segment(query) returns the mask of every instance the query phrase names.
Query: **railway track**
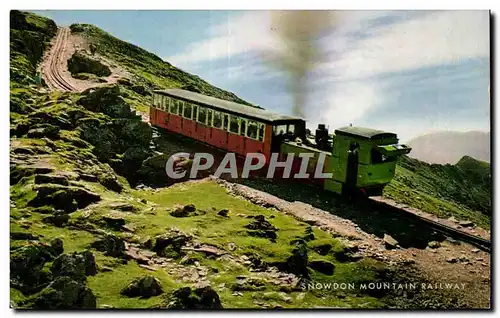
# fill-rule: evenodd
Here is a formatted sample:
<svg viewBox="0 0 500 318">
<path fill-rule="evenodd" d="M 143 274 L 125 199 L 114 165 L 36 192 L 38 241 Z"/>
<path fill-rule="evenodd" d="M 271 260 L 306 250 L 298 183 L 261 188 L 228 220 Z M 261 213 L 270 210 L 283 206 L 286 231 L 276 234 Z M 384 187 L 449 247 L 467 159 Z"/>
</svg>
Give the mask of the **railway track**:
<svg viewBox="0 0 500 318">
<path fill-rule="evenodd" d="M 447 225 L 443 223 L 418 214 L 387 202 L 378 197 L 371 197 L 364 200 L 349 200 L 326 191 L 318 191 L 317 187 L 310 185 L 303 185 L 284 183 L 277 184 L 272 182 L 248 179 L 236 182 L 291 202 L 299 201 L 353 222 L 363 231 L 381 238 L 388 234 L 397 240 L 401 248 L 412 248 L 425 249 L 431 241 L 443 241 L 451 239 L 469 244 L 487 253 L 491 253 L 491 241 L 487 239 Z"/>
<path fill-rule="evenodd" d="M 369 202 L 373 204 L 383 210 L 389 210 L 398 213 L 403 213 L 412 218 L 416 219 L 417 221 L 427 225 L 427 226 L 440 233 L 444 235 L 460 241 L 468 243 L 482 250 L 491 253 L 491 241 L 487 239 L 466 232 L 452 227 L 444 224 L 423 216 L 413 213 L 405 209 L 392 205 L 387 202 L 381 201 L 379 197 L 369 198 Z"/>
<path fill-rule="evenodd" d="M 70 32 L 69 28 L 63 28 L 58 28 L 58 33 L 54 44 L 51 50 L 51 53 L 48 59 L 48 67 L 44 69 L 44 73 L 47 84 L 51 90 L 76 91 L 76 88 L 64 78 L 59 67 L 62 62 L 63 66 L 66 61 L 63 61 L 64 55 L 65 42 L 67 41 Z"/>
</svg>

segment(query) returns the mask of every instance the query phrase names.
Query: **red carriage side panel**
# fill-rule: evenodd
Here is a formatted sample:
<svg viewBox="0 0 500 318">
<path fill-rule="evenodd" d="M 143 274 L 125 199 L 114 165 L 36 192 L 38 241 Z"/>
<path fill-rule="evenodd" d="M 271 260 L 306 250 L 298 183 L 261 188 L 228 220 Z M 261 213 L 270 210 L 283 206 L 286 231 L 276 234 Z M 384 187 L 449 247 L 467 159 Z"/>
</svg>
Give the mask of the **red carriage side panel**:
<svg viewBox="0 0 500 318">
<path fill-rule="evenodd" d="M 209 131 L 207 126 L 203 124 L 197 123 L 196 122 L 195 133 L 195 137 L 196 139 L 206 143 L 209 143 L 207 138 L 207 134 Z"/>
<path fill-rule="evenodd" d="M 194 128 L 195 124 L 192 120 L 184 118 L 181 118 L 182 124 L 182 134 L 188 137 L 194 138 Z"/>
<path fill-rule="evenodd" d="M 149 118 L 150 122 L 152 125 L 156 125 L 156 120 L 155 122 L 154 114 L 155 108 L 151 106 L 149 108 Z"/>
<path fill-rule="evenodd" d="M 229 133 L 227 147 L 228 151 L 233 152 L 239 155 L 245 155 L 244 148 L 244 139 L 247 139 L 242 136 L 231 133 Z"/>
<path fill-rule="evenodd" d="M 245 138 L 244 151 L 246 153 L 264 153 L 264 143 L 260 141 L 249 138 Z"/>
<path fill-rule="evenodd" d="M 158 110 L 156 113 L 155 118 L 156 116 L 156 122 L 158 126 L 163 128 L 167 128 L 168 117 L 168 113 L 164 112 L 165 111 Z"/>
<path fill-rule="evenodd" d="M 178 133 L 182 133 L 182 119 L 181 117 L 177 115 L 169 114 L 168 122 L 167 125 L 167 129 L 174 132 Z"/>
<path fill-rule="evenodd" d="M 215 147 L 225 150 L 227 150 L 227 148 L 228 132 L 220 129 L 215 128 L 211 128 L 211 133 L 210 144 L 211 144 Z"/>
</svg>

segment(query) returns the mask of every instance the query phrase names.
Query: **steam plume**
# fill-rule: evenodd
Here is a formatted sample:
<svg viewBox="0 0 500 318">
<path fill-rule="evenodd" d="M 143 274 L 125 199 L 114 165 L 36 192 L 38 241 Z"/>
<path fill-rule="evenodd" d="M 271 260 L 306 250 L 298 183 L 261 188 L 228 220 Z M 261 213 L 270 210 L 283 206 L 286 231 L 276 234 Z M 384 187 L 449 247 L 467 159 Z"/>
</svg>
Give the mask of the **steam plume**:
<svg viewBox="0 0 500 318">
<path fill-rule="evenodd" d="M 305 113 L 304 105 L 307 100 L 308 90 L 308 86 L 307 79 L 308 75 L 323 58 L 324 54 L 318 42 L 318 38 L 322 32 L 333 27 L 337 24 L 337 14 L 333 11 L 271 11 L 271 32 L 276 35 L 284 47 L 279 53 L 274 52 L 274 58 L 270 61 L 277 67 L 283 70 L 288 76 L 289 89 L 292 93 L 294 105 L 293 110 L 295 115 L 304 117 Z"/>
</svg>

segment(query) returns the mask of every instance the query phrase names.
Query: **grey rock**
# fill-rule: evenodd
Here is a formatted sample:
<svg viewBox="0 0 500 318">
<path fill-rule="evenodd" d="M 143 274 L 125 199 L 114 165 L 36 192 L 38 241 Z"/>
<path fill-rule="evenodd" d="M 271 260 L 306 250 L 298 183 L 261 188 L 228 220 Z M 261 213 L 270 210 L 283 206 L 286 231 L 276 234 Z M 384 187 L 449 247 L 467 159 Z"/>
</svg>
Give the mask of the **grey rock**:
<svg viewBox="0 0 500 318">
<path fill-rule="evenodd" d="M 442 245 L 439 242 L 435 241 L 431 241 L 428 243 L 428 247 L 431 248 L 438 248 Z"/>
<path fill-rule="evenodd" d="M 150 297 L 157 296 L 163 293 L 163 290 L 160 281 L 156 277 L 148 275 L 149 276 L 143 276 L 135 279 L 131 282 L 124 288 L 122 289 L 120 293 L 128 297 L 146 297 L 144 298 Z"/>
<path fill-rule="evenodd" d="M 39 293 L 35 298 L 30 300 L 28 306 L 29 308 L 38 309 L 71 309 L 84 308 L 88 309 L 92 308 L 96 308 L 96 298 L 92 291 L 81 282 L 75 281 L 68 277 L 58 277 Z"/>
<path fill-rule="evenodd" d="M 321 260 L 317 261 L 313 261 L 309 263 L 309 267 L 313 269 L 326 275 L 333 275 L 335 267 L 333 263 L 326 261 Z"/>
<path fill-rule="evenodd" d="M 385 244 L 386 248 L 388 248 L 390 249 L 398 247 L 399 244 L 397 240 L 396 240 L 391 236 L 387 234 L 384 234 L 383 240 Z"/>
<path fill-rule="evenodd" d="M 470 227 L 474 226 L 474 223 L 471 221 L 460 221 L 459 224 L 460 226 L 465 227 Z"/>
</svg>

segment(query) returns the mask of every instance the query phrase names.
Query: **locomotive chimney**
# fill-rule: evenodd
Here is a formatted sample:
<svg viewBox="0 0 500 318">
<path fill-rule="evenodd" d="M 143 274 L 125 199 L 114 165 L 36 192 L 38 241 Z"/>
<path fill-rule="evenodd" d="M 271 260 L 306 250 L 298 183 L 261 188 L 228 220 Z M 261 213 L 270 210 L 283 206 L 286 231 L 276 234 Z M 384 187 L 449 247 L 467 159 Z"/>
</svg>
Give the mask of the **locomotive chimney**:
<svg viewBox="0 0 500 318">
<path fill-rule="evenodd" d="M 315 139 L 318 149 L 324 150 L 328 149 L 328 130 L 325 126 L 324 124 L 318 124 L 318 127 L 316 131 L 315 138 Z"/>
</svg>

